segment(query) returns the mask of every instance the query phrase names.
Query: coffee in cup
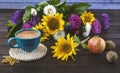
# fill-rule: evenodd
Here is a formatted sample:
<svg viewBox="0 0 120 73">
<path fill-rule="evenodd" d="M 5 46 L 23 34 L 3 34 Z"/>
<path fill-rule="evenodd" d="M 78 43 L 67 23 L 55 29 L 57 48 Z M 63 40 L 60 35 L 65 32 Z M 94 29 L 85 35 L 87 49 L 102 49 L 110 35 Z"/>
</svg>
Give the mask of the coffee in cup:
<svg viewBox="0 0 120 73">
<path fill-rule="evenodd" d="M 36 32 L 32 30 L 28 30 L 20 32 L 17 34 L 17 37 L 25 39 L 29 39 L 34 38 L 37 36 L 38 36 L 38 32 Z"/>
<path fill-rule="evenodd" d="M 22 29 L 20 30 L 15 33 L 15 37 L 12 37 L 8 39 L 8 43 L 9 47 L 14 48 L 21 49 L 27 52 L 30 52 L 37 48 L 40 42 L 40 38 L 41 34 L 39 30 L 31 29 Z M 11 45 L 11 43 L 14 39 L 16 41 L 16 45 Z"/>
</svg>

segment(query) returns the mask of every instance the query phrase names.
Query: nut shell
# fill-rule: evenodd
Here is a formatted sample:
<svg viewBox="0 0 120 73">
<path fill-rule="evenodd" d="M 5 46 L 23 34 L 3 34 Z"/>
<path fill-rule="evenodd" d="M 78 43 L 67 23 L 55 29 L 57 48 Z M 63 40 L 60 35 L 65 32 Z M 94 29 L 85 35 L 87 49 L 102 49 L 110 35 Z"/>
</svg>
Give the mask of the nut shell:
<svg viewBox="0 0 120 73">
<path fill-rule="evenodd" d="M 106 40 L 106 50 L 110 50 L 109 51 L 115 48 L 116 45 L 115 44 L 112 40 L 108 40 L 107 42 Z"/>
<path fill-rule="evenodd" d="M 108 51 L 106 55 L 106 60 L 109 62 L 116 62 L 118 59 L 118 54 L 116 52 L 112 51 Z"/>
</svg>

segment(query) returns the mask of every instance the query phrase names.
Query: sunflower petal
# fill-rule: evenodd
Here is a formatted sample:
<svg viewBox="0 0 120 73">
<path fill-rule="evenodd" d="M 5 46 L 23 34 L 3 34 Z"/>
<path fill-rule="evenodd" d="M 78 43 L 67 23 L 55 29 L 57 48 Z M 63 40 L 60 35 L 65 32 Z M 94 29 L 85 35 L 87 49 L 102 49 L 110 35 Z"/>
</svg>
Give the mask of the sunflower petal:
<svg viewBox="0 0 120 73">
<path fill-rule="evenodd" d="M 69 33 L 67 36 L 67 39 L 64 38 L 64 37 L 57 39 L 57 43 L 56 41 L 55 46 L 51 46 L 52 50 L 53 49 L 52 53 L 54 53 L 53 57 L 57 57 L 57 59 L 60 59 L 60 57 L 62 61 L 63 60 L 67 61 L 70 56 L 75 55 L 76 55 L 76 50 L 75 49 L 78 45 L 78 43 L 74 43 L 74 40 L 72 36 L 71 38 Z M 73 58 L 73 60 L 74 60 L 74 59 Z"/>
<path fill-rule="evenodd" d="M 45 27 L 46 29 L 49 33 L 49 34 L 53 35 L 57 30 L 63 30 L 64 28 L 64 20 L 62 19 L 63 15 L 64 14 L 60 14 L 58 13 L 54 15 L 52 14 L 47 15 L 49 16 L 43 16 L 42 23 Z"/>
<path fill-rule="evenodd" d="M 87 12 L 86 9 L 80 17 L 85 25 L 87 24 L 85 23 L 88 23 L 92 25 L 92 23 L 95 19 L 94 14 L 90 13 L 92 12 Z"/>
</svg>

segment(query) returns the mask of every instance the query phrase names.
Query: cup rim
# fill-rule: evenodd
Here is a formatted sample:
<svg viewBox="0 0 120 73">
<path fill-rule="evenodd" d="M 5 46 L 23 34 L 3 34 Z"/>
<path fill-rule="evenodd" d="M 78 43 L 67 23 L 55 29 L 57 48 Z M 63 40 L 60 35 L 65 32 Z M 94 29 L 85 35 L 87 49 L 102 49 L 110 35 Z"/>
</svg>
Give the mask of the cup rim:
<svg viewBox="0 0 120 73">
<path fill-rule="evenodd" d="M 39 30 L 28 28 L 19 30 L 15 33 L 15 37 L 19 39 L 28 40 L 29 39 L 33 39 L 37 38 L 41 36 L 41 32 Z M 32 30 L 36 32 L 38 32 L 38 36 L 33 38 L 26 38 L 28 39 L 18 37 L 17 34 L 22 31 L 26 31 L 27 30 Z"/>
</svg>

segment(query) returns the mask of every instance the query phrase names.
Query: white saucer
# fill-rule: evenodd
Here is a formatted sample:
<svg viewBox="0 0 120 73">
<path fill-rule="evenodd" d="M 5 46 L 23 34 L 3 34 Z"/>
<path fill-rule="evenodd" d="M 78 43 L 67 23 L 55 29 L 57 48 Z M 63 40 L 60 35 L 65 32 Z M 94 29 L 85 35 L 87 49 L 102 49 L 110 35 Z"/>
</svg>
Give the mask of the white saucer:
<svg viewBox="0 0 120 73">
<path fill-rule="evenodd" d="M 40 43 L 38 47 L 34 50 L 31 52 L 26 52 L 21 49 L 14 48 L 10 48 L 9 52 L 10 56 L 17 60 L 22 61 L 27 61 L 36 60 L 41 58 L 45 56 L 47 52 L 47 47 L 44 45 Z"/>
</svg>

